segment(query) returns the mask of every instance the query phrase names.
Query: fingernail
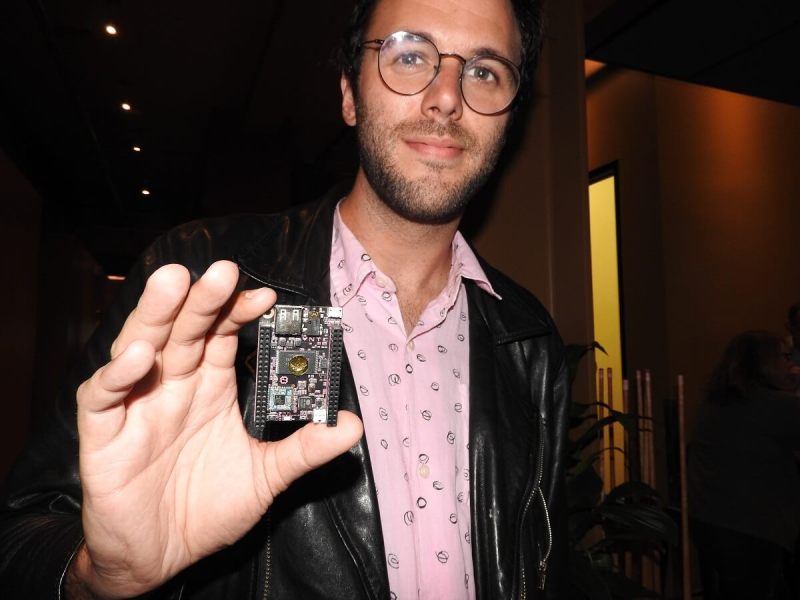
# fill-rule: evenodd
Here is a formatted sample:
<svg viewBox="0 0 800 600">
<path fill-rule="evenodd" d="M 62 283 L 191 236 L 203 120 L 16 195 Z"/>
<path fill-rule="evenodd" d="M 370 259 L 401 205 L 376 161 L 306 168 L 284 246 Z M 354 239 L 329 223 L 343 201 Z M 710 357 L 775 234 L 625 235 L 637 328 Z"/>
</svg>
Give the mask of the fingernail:
<svg viewBox="0 0 800 600">
<path fill-rule="evenodd" d="M 256 289 L 252 290 L 247 290 L 244 295 L 246 299 L 251 299 L 262 293 L 262 292 L 268 288 L 263 287 Z"/>
</svg>

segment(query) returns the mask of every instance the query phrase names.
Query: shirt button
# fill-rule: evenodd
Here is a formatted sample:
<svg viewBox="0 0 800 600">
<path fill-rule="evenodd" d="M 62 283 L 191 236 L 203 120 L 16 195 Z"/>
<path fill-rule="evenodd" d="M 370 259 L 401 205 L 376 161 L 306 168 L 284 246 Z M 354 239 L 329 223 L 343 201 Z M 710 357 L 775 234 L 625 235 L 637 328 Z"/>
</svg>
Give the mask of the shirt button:
<svg viewBox="0 0 800 600">
<path fill-rule="evenodd" d="M 413 340 L 410 340 L 407 345 L 407 348 L 410 350 L 414 350 L 415 346 L 415 344 Z"/>
<path fill-rule="evenodd" d="M 430 467 L 426 464 L 421 464 L 418 468 L 418 473 L 421 478 L 426 479 L 429 477 L 430 473 Z"/>
<path fill-rule="evenodd" d="M 386 281 L 384 278 L 380 277 L 379 276 L 376 280 L 376 285 L 381 288 L 385 288 L 386 286 Z"/>
</svg>

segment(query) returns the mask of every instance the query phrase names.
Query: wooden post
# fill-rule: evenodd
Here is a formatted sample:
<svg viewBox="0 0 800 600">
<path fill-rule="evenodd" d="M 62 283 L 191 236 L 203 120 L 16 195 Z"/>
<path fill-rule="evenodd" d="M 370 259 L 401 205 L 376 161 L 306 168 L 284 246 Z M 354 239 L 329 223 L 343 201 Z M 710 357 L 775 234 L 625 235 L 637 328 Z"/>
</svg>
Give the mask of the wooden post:
<svg viewBox="0 0 800 600">
<path fill-rule="evenodd" d="M 628 454 L 630 446 L 630 435 L 626 427 L 623 429 L 625 456 L 624 454 L 625 466 L 626 466 L 624 480 L 629 481 L 632 479 L 631 474 L 632 464 Z M 627 379 L 623 379 L 622 386 L 622 399 L 623 405 L 622 410 L 625 415 L 629 415 L 630 413 L 629 383 Z"/>
<path fill-rule="evenodd" d="M 649 473 L 648 478 L 648 483 L 654 488 L 656 488 L 656 471 L 655 448 L 654 436 L 655 432 L 655 427 L 652 392 L 652 381 L 650 369 L 646 369 L 644 374 L 645 404 L 646 416 L 648 417 L 649 429 L 647 434 L 648 458 Z M 652 566 L 652 577 L 653 589 L 659 594 L 661 590 L 661 580 L 660 561 L 656 561 Z"/>
<path fill-rule="evenodd" d="M 603 405 L 605 390 L 605 370 L 599 367 L 598 373 L 597 402 L 598 400 L 597 413 L 597 418 L 598 422 L 604 418 L 605 412 Z M 599 430 L 600 448 L 600 477 L 603 483 L 603 494 L 607 493 L 608 489 L 606 479 L 606 454 L 604 450 L 606 443 L 606 436 L 604 428 Z"/>
<path fill-rule="evenodd" d="M 624 447 L 625 453 L 623 456 L 626 468 L 623 472 L 623 481 L 627 482 L 631 480 L 631 470 L 633 466 L 629 454 L 631 446 L 631 436 L 625 427 L 623 431 Z M 629 381 L 623 378 L 622 387 L 622 410 L 625 415 L 630 415 L 630 396 Z M 635 577 L 634 572 L 633 557 L 630 551 L 624 553 L 624 572 L 627 577 L 631 578 Z"/>
<path fill-rule="evenodd" d="M 615 424 L 612 423 L 608 428 L 609 446 L 609 470 L 610 474 L 609 481 L 609 489 L 613 489 L 616 485 L 615 436 Z M 611 410 L 613 406 L 612 367 L 607 368 L 607 380 L 608 390 L 607 403 L 611 408 L 607 409 L 607 414 L 611 416 Z"/>
<path fill-rule="evenodd" d="M 679 436 L 680 491 L 681 513 L 681 543 L 682 565 L 682 584 L 683 600 L 692 600 L 689 534 L 689 522 L 688 505 L 686 447 L 685 418 L 684 391 L 684 375 L 679 375 L 677 381 L 678 422 Z"/>
<path fill-rule="evenodd" d="M 644 414 L 647 419 L 647 431 L 645 436 L 647 453 L 647 465 L 648 469 L 647 478 L 647 483 L 653 487 L 656 485 L 655 468 L 654 443 L 654 426 L 653 415 L 652 392 L 651 375 L 649 369 L 644 370 Z"/>
<path fill-rule="evenodd" d="M 641 481 L 649 484 L 649 470 L 648 459 L 649 455 L 647 447 L 647 433 L 645 430 L 646 420 L 642 417 L 646 416 L 643 388 L 642 373 L 639 369 L 635 371 L 636 382 L 636 400 L 638 417 L 637 422 L 637 426 L 639 442 L 640 476 Z"/>
<path fill-rule="evenodd" d="M 637 420 L 637 424 L 639 431 L 639 445 L 641 465 L 641 474 L 642 482 L 649 485 L 650 465 L 649 467 L 650 456 L 648 438 L 646 427 L 648 423 L 644 417 L 647 417 L 645 397 L 643 386 L 643 375 L 640 369 L 636 373 L 637 403 L 639 419 Z M 641 561 L 642 567 L 641 576 L 641 582 L 644 587 L 652 590 L 653 568 L 653 563 L 649 556 L 642 556 Z"/>
</svg>

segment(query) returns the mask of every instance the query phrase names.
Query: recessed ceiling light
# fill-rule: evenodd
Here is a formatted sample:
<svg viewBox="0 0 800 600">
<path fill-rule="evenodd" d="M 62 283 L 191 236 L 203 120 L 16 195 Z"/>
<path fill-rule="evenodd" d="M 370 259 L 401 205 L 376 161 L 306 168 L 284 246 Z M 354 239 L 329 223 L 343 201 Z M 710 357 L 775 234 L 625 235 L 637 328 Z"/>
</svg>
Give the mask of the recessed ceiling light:
<svg viewBox="0 0 800 600">
<path fill-rule="evenodd" d="M 137 146 L 133 146 L 132 149 L 135 152 L 141 152 L 141 147 Z"/>
<path fill-rule="evenodd" d="M 116 27 L 112 24 L 107 24 L 105 27 L 105 31 L 108 35 L 115 36 L 119 33 Z"/>
<path fill-rule="evenodd" d="M 124 101 L 121 105 L 122 110 L 127 111 L 131 111 L 132 107 L 129 103 L 125 102 Z"/>
<path fill-rule="evenodd" d="M 142 195 L 148 196 L 152 193 L 147 189 L 142 189 L 141 192 Z"/>
<path fill-rule="evenodd" d="M 107 275 L 106 280 L 111 281 L 118 282 L 125 281 L 126 277 L 122 275 L 118 275 L 110 274 L 111 275 Z"/>
</svg>

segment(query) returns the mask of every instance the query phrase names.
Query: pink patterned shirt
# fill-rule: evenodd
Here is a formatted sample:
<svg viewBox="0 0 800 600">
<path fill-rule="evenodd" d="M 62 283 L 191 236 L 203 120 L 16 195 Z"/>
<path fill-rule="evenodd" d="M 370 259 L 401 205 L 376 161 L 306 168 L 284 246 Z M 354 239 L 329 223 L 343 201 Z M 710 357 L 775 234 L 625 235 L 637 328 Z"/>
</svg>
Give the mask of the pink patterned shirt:
<svg viewBox="0 0 800 600">
<path fill-rule="evenodd" d="M 471 548 L 468 443 L 469 326 L 467 300 L 462 278 L 473 279 L 480 288 L 497 297 L 471 249 L 457 231 L 452 244 L 452 263 L 447 284 L 438 297 L 428 305 L 407 337 L 393 283 L 373 262 L 363 247 L 342 221 L 337 208 L 334 220 L 330 272 L 332 305 L 343 307 L 344 343 L 357 388 L 378 499 L 392 599 L 472 600 L 475 596 Z"/>
</svg>

